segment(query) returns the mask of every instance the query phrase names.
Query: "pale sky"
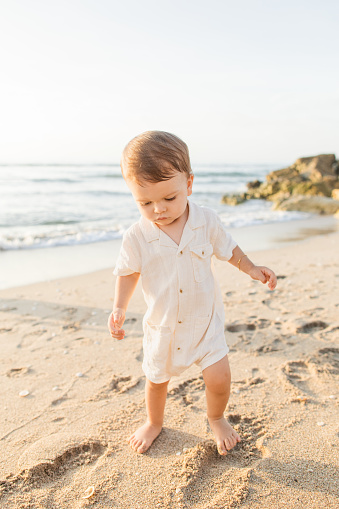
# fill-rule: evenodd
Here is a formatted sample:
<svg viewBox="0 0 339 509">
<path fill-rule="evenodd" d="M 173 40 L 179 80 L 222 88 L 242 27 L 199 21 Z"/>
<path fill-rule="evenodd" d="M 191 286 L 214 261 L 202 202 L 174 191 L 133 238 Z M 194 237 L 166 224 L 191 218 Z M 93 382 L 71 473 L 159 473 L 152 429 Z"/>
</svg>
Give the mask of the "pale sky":
<svg viewBox="0 0 339 509">
<path fill-rule="evenodd" d="M 292 163 L 298 157 L 326 153 L 339 153 L 339 2 L 335 0 L 73 0 L 2 0 L 0 7 L 0 163 L 118 163 L 123 146 L 133 137 L 146 130 L 159 129 L 175 133 L 188 143 L 193 163 Z"/>
</svg>

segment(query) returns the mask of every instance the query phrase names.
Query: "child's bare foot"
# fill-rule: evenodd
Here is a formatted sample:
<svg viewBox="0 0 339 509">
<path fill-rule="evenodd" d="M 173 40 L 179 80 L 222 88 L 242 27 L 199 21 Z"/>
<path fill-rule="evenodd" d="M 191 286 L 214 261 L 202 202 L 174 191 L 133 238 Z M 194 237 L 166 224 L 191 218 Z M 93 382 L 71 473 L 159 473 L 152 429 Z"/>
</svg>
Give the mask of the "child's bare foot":
<svg viewBox="0 0 339 509">
<path fill-rule="evenodd" d="M 146 452 L 160 433 L 162 428 L 162 426 L 153 425 L 147 421 L 145 424 L 136 430 L 128 440 L 131 446 L 136 452 L 141 453 Z"/>
<path fill-rule="evenodd" d="M 213 420 L 209 418 L 209 423 L 215 437 L 219 454 L 226 455 L 228 451 L 232 449 L 237 443 L 241 441 L 240 437 L 238 434 L 227 421 L 224 417 L 219 419 Z"/>
</svg>

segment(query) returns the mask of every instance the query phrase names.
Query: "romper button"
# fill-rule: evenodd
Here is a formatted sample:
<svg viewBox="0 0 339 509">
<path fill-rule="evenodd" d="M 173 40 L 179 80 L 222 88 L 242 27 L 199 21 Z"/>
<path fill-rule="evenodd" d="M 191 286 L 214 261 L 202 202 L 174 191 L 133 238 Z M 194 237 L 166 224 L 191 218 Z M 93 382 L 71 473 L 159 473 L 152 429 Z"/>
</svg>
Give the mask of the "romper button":
<svg viewBox="0 0 339 509">
<path fill-rule="evenodd" d="M 184 254 L 182 253 L 184 252 L 180 251 L 180 255 Z"/>
<path fill-rule="evenodd" d="M 180 347 L 178 347 L 177 350 L 180 350 Z"/>
<path fill-rule="evenodd" d="M 202 251 L 202 255 L 204 255 L 204 251 Z"/>
<path fill-rule="evenodd" d="M 178 320 L 178 323 L 181 324 L 183 322 L 180 320 Z"/>
<path fill-rule="evenodd" d="M 180 289 L 180 293 L 183 293 L 183 291 L 184 290 Z"/>
</svg>

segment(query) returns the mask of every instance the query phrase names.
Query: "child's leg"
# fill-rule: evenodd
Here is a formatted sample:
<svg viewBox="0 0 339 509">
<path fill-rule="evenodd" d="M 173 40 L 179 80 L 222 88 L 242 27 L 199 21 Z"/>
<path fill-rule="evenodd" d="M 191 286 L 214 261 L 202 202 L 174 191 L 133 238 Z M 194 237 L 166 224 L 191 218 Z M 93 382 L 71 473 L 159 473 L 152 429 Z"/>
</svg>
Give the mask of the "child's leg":
<svg viewBox="0 0 339 509">
<path fill-rule="evenodd" d="M 136 431 L 128 440 L 131 446 L 136 452 L 141 453 L 146 452 L 161 431 L 163 423 L 164 414 L 167 392 L 168 381 L 160 384 L 156 384 L 150 381 L 146 378 L 145 398 L 146 402 L 147 420 L 145 424 L 136 430 Z"/>
<path fill-rule="evenodd" d="M 207 413 L 210 426 L 215 436 L 218 450 L 221 455 L 226 455 L 228 450 L 232 449 L 240 439 L 238 434 L 226 420 L 223 415 L 225 409 L 229 398 L 230 392 L 231 375 L 227 355 L 223 359 L 203 370 L 203 375 L 206 387 Z"/>
</svg>

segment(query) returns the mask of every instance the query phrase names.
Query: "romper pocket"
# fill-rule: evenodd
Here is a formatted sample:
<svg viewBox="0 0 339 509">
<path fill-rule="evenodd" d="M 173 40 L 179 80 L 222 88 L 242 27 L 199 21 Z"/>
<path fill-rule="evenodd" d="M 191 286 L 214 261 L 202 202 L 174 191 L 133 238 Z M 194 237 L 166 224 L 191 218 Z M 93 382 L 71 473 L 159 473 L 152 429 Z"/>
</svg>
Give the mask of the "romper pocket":
<svg viewBox="0 0 339 509">
<path fill-rule="evenodd" d="M 207 243 L 202 245 L 190 247 L 191 256 L 193 267 L 194 273 L 194 277 L 196 282 L 201 282 L 205 280 L 209 276 L 211 272 L 211 257 L 213 253 L 213 246 L 209 243 Z"/>
<path fill-rule="evenodd" d="M 170 353 L 172 338 L 172 332 L 170 327 L 151 324 L 150 322 L 146 321 L 146 327 L 144 339 L 144 363 L 148 370 L 157 374 L 166 371 L 166 367 L 167 363 L 170 358 Z"/>
<path fill-rule="evenodd" d="M 194 345 L 196 345 L 200 344 L 203 339 L 205 339 L 206 334 L 209 330 L 211 322 L 211 315 L 204 317 L 198 317 L 195 319 L 194 330 Z"/>
</svg>

